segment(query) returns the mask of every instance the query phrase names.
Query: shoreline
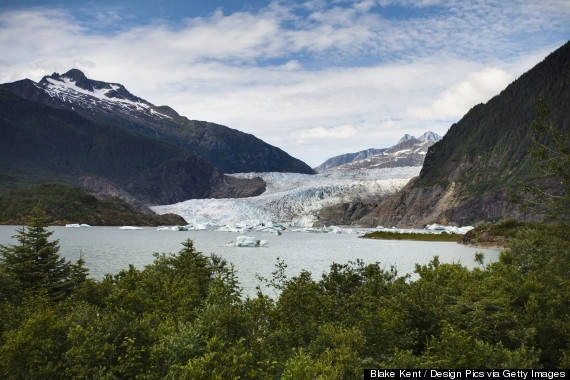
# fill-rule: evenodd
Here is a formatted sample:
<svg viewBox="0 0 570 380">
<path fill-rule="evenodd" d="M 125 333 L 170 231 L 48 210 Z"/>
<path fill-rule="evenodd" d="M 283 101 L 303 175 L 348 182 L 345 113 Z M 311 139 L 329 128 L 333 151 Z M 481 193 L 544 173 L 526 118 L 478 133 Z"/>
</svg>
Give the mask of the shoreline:
<svg viewBox="0 0 570 380">
<path fill-rule="evenodd" d="M 459 242 L 459 243 L 473 248 L 492 249 L 504 250 L 505 248 L 504 244 L 503 244 L 496 242 L 474 242 L 476 243 L 471 242 L 467 243 Z"/>
</svg>

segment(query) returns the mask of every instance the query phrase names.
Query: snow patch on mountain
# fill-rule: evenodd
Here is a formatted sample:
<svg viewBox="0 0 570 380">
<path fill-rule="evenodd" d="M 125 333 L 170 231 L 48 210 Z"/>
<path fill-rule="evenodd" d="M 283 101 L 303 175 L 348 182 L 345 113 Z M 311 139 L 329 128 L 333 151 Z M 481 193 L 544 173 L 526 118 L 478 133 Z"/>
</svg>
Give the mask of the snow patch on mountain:
<svg viewBox="0 0 570 380">
<path fill-rule="evenodd" d="M 57 74 L 43 78 L 38 87 L 42 88 L 47 94 L 53 98 L 57 98 L 65 102 L 78 105 L 82 107 L 89 108 L 98 107 L 110 111 L 116 110 L 126 113 L 141 113 L 152 116 L 171 119 L 169 115 L 157 111 L 155 106 L 150 103 L 131 94 L 120 84 L 93 81 L 88 88 L 81 87 L 75 78 L 67 75 L 67 73 L 61 76 Z M 120 95 L 125 93 L 127 96 Z"/>
<path fill-rule="evenodd" d="M 348 153 L 330 158 L 313 170 L 320 173 L 331 170 L 350 170 L 372 168 L 380 168 L 410 166 L 421 166 L 429 147 L 442 138 L 441 136 L 431 131 L 428 131 L 417 138 L 406 133 L 393 147 L 378 149 L 369 149 L 354 153 Z"/>
<path fill-rule="evenodd" d="M 400 144 L 415 138 L 415 137 L 409 134 L 405 134 L 402 138 L 400 138 L 397 144 Z"/>
<path fill-rule="evenodd" d="M 418 175 L 421 167 L 399 167 L 391 168 L 330 172 L 314 175 L 290 173 L 240 173 L 233 176 L 244 178 L 262 177 L 267 184 L 266 192 L 259 196 L 249 198 L 229 199 L 193 199 L 171 205 L 153 206 L 152 210 L 159 214 L 172 213 L 180 215 L 190 224 L 213 227 L 218 226 L 243 226 L 270 225 L 278 223 L 302 227 L 311 227 L 316 219 L 315 215 L 321 208 L 341 203 L 377 199 L 400 190 L 411 178 Z"/>
<path fill-rule="evenodd" d="M 442 138 L 443 137 L 436 133 L 431 131 L 428 131 L 426 132 L 417 138 L 418 140 L 426 142 L 430 142 L 434 143 L 442 139 Z"/>
</svg>

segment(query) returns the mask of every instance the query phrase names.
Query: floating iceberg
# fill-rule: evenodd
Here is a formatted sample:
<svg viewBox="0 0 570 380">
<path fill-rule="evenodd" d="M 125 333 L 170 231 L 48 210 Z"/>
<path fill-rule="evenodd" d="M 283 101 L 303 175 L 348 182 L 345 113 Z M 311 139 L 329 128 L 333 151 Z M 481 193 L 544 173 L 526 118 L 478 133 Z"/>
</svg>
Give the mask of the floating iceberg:
<svg viewBox="0 0 570 380">
<path fill-rule="evenodd" d="M 124 230 L 141 230 L 145 229 L 143 227 L 131 226 L 123 226 L 119 227 L 119 229 Z"/>
<path fill-rule="evenodd" d="M 277 224 L 271 224 L 269 225 L 262 225 L 254 227 L 253 229 L 257 231 L 271 233 L 276 235 L 279 236 L 283 233 L 281 232 L 287 229 L 283 225 Z"/>
<path fill-rule="evenodd" d="M 258 239 L 256 237 L 241 235 L 236 238 L 235 241 L 233 241 L 227 244 L 228 246 L 243 247 L 263 247 L 267 245 L 267 241 Z"/>
<path fill-rule="evenodd" d="M 456 234 L 462 234 L 462 235 L 475 228 L 472 226 L 464 226 L 460 227 L 454 226 L 447 226 L 436 224 L 426 225 L 425 229 L 434 233 L 443 233 L 441 232 Z"/>
<path fill-rule="evenodd" d="M 92 227 L 88 224 L 79 224 L 74 223 L 70 224 L 66 224 L 65 227 L 68 228 L 87 228 Z"/>
<path fill-rule="evenodd" d="M 159 226 L 161 227 L 157 227 L 157 231 L 188 231 L 190 230 L 190 226 Z"/>
<path fill-rule="evenodd" d="M 325 227 L 306 227 L 304 228 L 295 230 L 295 231 L 299 231 L 313 233 L 327 233 L 329 232 L 327 228 Z"/>
<path fill-rule="evenodd" d="M 327 231 L 331 233 L 342 234 L 340 233 L 346 232 L 350 233 L 352 232 L 351 229 L 349 229 L 345 230 L 340 227 L 336 226 L 328 226 L 330 227 L 326 227 Z"/>
<path fill-rule="evenodd" d="M 430 224 L 432 225 L 428 225 L 424 228 L 427 230 L 434 231 L 445 231 L 446 229 L 446 227 L 438 224 Z"/>
</svg>

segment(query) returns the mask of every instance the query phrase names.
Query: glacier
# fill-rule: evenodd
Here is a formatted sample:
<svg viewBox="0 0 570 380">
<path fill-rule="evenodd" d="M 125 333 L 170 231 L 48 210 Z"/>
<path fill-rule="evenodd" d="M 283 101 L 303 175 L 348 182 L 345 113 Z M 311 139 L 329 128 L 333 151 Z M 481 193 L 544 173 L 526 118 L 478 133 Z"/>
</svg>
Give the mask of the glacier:
<svg viewBox="0 0 570 380">
<path fill-rule="evenodd" d="M 259 196 L 247 198 L 203 199 L 192 199 L 174 204 L 154 206 L 150 208 L 158 214 L 172 213 L 182 216 L 193 229 L 217 229 L 231 231 L 242 231 L 255 226 L 265 226 L 274 228 L 280 226 L 311 228 L 316 220 L 316 214 L 320 209 L 340 203 L 373 200 L 397 192 L 412 178 L 419 174 L 421 166 L 373 169 L 359 169 L 347 171 L 332 170 L 314 175 L 293 173 L 270 172 L 264 173 L 239 173 L 231 175 L 241 178 L 261 177 L 267 184 L 266 191 Z"/>
</svg>

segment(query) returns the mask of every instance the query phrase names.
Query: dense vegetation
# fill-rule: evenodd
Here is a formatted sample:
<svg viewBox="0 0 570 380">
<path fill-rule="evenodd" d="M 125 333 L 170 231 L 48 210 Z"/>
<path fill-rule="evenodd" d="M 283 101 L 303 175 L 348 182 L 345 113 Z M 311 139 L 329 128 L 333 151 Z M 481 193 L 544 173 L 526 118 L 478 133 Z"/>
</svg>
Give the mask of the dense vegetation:
<svg viewBox="0 0 570 380">
<path fill-rule="evenodd" d="M 520 181 L 528 181 L 533 180 L 529 152 L 532 141 L 529 133 L 533 128 L 533 123 L 541 113 L 537 103 L 549 104 L 549 121 L 560 131 L 568 133 L 570 126 L 570 84 L 567 77 L 568 65 L 570 61 L 570 42 L 568 42 L 512 83 L 498 95 L 485 104 L 476 105 L 458 122 L 451 127 L 442 140 L 430 148 L 420 175 L 418 186 L 440 184 L 444 186 L 453 181 L 466 183 L 465 196 L 477 197 L 487 193 L 503 191 L 507 188 L 517 189 Z"/>
<path fill-rule="evenodd" d="M 483 245 L 487 244 L 492 245 L 502 246 L 506 239 L 515 238 L 519 231 L 526 228 L 539 229 L 543 228 L 543 224 L 537 223 L 522 222 L 511 219 L 494 224 L 492 223 L 483 224 L 476 227 L 472 230 L 466 233 L 461 240 L 462 244 Z"/>
<path fill-rule="evenodd" d="M 363 235 L 363 238 L 377 239 L 394 240 L 408 240 L 429 241 L 452 242 L 458 242 L 462 239 L 463 235 L 443 232 L 441 233 L 419 233 L 403 232 L 381 231 L 376 231 Z"/>
<path fill-rule="evenodd" d="M 98 281 L 87 278 L 82 263 L 68 263 L 57 256 L 57 242 L 50 242 L 41 214 L 36 211 L 28 226 L 17 231 L 17 244 L 0 248 L 0 377 L 8 379 L 35 378 L 184 378 L 188 379 L 263 378 L 307 379 L 316 378 L 360 378 L 364 367 L 472 367 L 477 368 L 570 367 L 570 259 L 569 254 L 570 230 L 567 225 L 555 225 L 539 230 L 528 227 L 522 228 L 496 263 L 484 264 L 482 255 L 475 257 L 481 266 L 471 271 L 458 264 L 441 264 L 436 257 L 427 265 L 417 265 L 414 277 L 402 276 L 378 263 L 366 265 L 360 261 L 333 265 L 328 273 L 315 280 L 307 271 L 288 279 L 285 264 L 279 260 L 272 278 L 263 283 L 279 291 L 277 299 L 270 298 L 263 287 L 254 298 L 243 298 L 232 266 L 216 256 L 208 257 L 196 251 L 190 240 L 184 242 L 177 255 L 156 254 L 155 262 L 141 270 L 132 267 Z"/>
<path fill-rule="evenodd" d="M 0 224 L 9 224 L 20 225 L 24 223 L 35 206 L 39 205 L 46 214 L 46 222 L 52 225 L 64 225 L 68 223 L 85 223 L 91 225 L 135 225 L 140 226 L 155 225 L 182 225 L 186 224 L 184 219 L 176 215 L 158 215 L 141 213 L 125 202 L 117 198 L 98 199 L 80 189 L 58 184 L 39 184 L 20 189 L 0 193 Z"/>
</svg>

